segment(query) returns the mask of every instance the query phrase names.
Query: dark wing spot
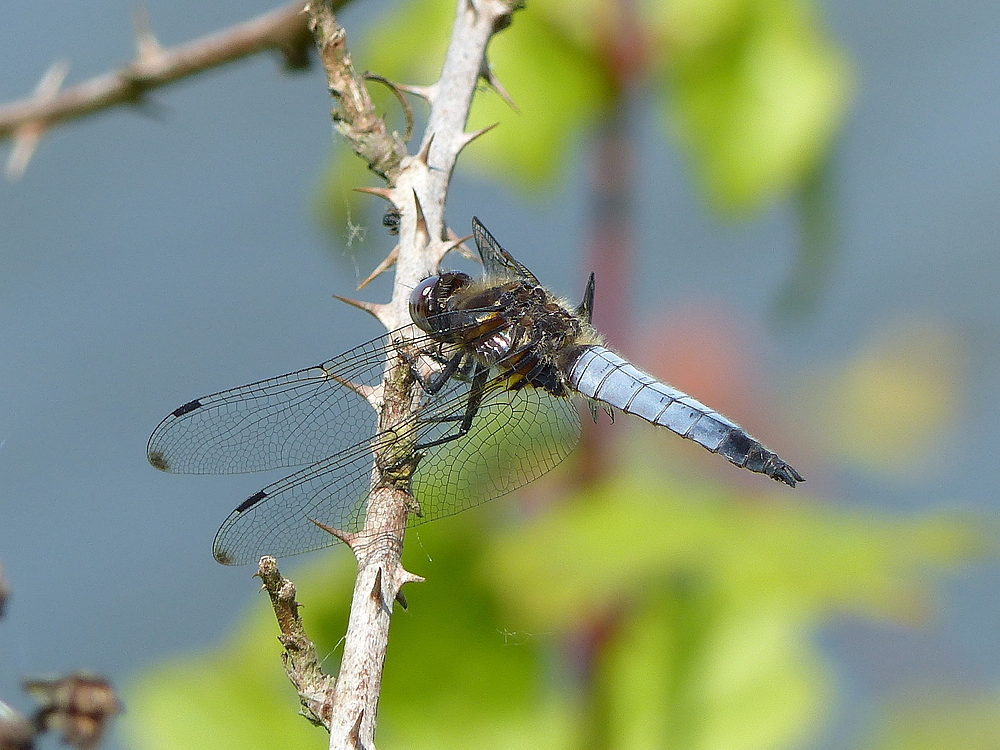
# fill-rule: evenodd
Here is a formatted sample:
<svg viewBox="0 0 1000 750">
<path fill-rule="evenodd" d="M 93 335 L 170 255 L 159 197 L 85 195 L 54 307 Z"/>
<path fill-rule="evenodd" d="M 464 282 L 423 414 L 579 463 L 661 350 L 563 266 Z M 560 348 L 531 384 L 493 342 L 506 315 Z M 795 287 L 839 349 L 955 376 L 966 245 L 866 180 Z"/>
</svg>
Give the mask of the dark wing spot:
<svg viewBox="0 0 1000 750">
<path fill-rule="evenodd" d="M 262 490 L 251 496 L 237 507 L 234 512 L 240 513 L 247 510 L 258 503 L 268 495 Z"/>
<path fill-rule="evenodd" d="M 176 409 L 171 416 L 176 417 L 181 417 L 201 407 L 202 405 L 200 400 L 196 399 L 189 402 Z"/>
<path fill-rule="evenodd" d="M 153 467 L 159 470 L 166 472 L 170 471 L 170 466 L 164 454 L 160 451 L 150 451 L 148 455 L 148 460 Z"/>
<path fill-rule="evenodd" d="M 214 552 L 214 556 L 217 561 L 221 564 L 226 565 L 234 565 L 232 558 L 224 550 L 216 549 Z"/>
</svg>

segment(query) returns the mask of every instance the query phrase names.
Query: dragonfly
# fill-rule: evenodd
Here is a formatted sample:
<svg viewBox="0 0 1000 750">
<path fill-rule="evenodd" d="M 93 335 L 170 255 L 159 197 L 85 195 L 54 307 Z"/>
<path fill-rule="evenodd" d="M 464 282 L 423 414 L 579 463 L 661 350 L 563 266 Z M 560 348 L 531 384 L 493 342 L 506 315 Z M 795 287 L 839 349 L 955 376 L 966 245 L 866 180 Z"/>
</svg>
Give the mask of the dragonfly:
<svg viewBox="0 0 1000 750">
<path fill-rule="evenodd" d="M 685 393 L 654 378 L 607 348 L 591 323 L 595 289 L 592 273 L 579 306 L 558 298 L 496 240 L 476 217 L 472 220 L 473 236 L 484 268 L 480 280 L 454 270 L 430 276 L 413 288 L 408 305 L 412 322 L 318 365 L 192 400 L 171 412 L 154 430 L 147 445 L 148 460 L 157 469 L 180 474 L 229 474 L 305 466 L 245 499 L 226 519 L 215 536 L 212 553 L 221 564 L 255 563 L 261 555 L 290 556 L 337 543 L 329 528 L 348 534 L 362 533 L 367 503 L 379 481 L 401 481 L 412 500 L 408 525 L 451 515 L 517 489 L 552 469 L 574 449 L 581 431 L 575 396 L 585 398 L 596 421 L 598 406 L 630 413 L 693 441 L 742 468 L 766 475 L 793 488 L 804 477 L 734 422 Z M 398 415 L 385 417 L 389 392 L 405 401 Z"/>
</svg>

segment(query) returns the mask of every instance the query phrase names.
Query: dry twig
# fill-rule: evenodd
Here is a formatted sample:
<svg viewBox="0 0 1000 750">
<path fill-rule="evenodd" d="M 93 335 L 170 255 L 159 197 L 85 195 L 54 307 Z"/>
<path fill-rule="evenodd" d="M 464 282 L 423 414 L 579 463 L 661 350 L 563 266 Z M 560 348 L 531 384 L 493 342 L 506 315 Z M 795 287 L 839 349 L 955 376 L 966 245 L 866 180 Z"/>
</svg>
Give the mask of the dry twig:
<svg viewBox="0 0 1000 750">
<path fill-rule="evenodd" d="M 260 559 L 257 576 L 262 580 L 262 588 L 268 592 L 281 633 L 279 638 L 285 650 L 282 659 L 287 676 L 300 695 L 301 713 L 313 723 L 324 726 L 329 730 L 329 725 L 333 679 L 324 674 L 314 645 L 306 634 L 299 614 L 294 583 L 280 575 L 275 558 L 266 556 Z"/>
<path fill-rule="evenodd" d="M 86 116 L 114 106 L 139 104 L 148 92 L 199 73 L 260 52 L 274 50 L 281 52 L 288 68 L 302 68 L 308 64 L 307 51 L 311 42 L 302 0 L 298 0 L 289 5 L 245 22 L 172 48 L 160 46 L 144 22 L 136 23 L 136 59 L 119 69 L 59 91 L 66 70 L 64 61 L 55 63 L 45 75 L 33 94 L 25 99 L 0 106 L 0 138 L 15 138 L 15 144 L 7 170 L 15 178 L 26 166 L 32 152 L 45 131 L 54 124 Z M 334 0 L 333 5 L 340 8 L 347 0 Z"/>
<path fill-rule="evenodd" d="M 62 743 L 79 750 L 95 750 L 101 743 L 114 717 L 122 712 L 122 706 L 111 684 L 103 677 L 83 672 L 76 672 L 60 678 L 51 679 L 37 678 L 23 681 L 24 690 L 33 696 L 40 705 L 33 720 L 38 731 L 52 731 L 60 734 Z"/>
</svg>

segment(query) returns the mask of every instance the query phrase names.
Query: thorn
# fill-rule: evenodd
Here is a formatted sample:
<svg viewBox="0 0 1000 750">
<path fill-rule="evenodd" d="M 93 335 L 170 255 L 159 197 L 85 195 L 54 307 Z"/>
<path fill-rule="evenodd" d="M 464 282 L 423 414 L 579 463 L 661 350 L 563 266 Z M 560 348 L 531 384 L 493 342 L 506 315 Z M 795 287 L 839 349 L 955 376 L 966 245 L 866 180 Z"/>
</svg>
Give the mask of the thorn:
<svg viewBox="0 0 1000 750">
<path fill-rule="evenodd" d="M 595 286 L 595 275 L 592 271 L 585 289 L 584 298 L 576 310 L 579 315 L 585 319 L 587 323 L 591 323 L 593 311 Z"/>
<path fill-rule="evenodd" d="M 509 94 L 498 80 L 484 55 L 481 64 L 479 75 L 511 108 L 517 114 L 521 114 L 519 109 L 511 98 Z"/>
<path fill-rule="evenodd" d="M 421 149 L 417 156 L 418 160 L 422 162 L 429 167 L 429 153 L 434 140 L 434 133 L 431 133 L 427 140 Z"/>
<path fill-rule="evenodd" d="M 416 213 L 416 234 L 419 239 L 422 235 L 424 239 L 424 244 L 430 239 L 425 216 L 418 196 L 415 189 L 413 189 L 413 195 L 415 203 Z"/>
<path fill-rule="evenodd" d="M 333 295 L 334 298 L 344 303 L 368 313 L 380 321 L 382 321 L 382 318 L 388 306 L 383 304 L 364 301 L 355 300 L 337 295 Z"/>
<path fill-rule="evenodd" d="M 425 582 L 424 578 L 409 572 L 402 568 L 399 568 L 402 574 L 397 577 L 400 581 L 400 586 L 404 585 L 407 583 L 420 583 Z"/>
<path fill-rule="evenodd" d="M 25 122 L 15 132 L 13 146 L 9 154 L 5 169 L 6 177 L 11 181 L 16 181 L 23 175 L 41 140 L 47 130 L 48 124 L 40 121 Z M 52 63 L 35 87 L 33 100 L 39 103 L 49 101 L 56 96 L 70 68 L 69 60 L 62 59 Z"/>
<path fill-rule="evenodd" d="M 46 126 L 36 123 L 27 123 L 17 128 L 13 146 L 9 154 L 5 168 L 5 176 L 12 182 L 22 177 L 46 130 Z"/>
<path fill-rule="evenodd" d="M 377 567 L 374 581 L 370 595 L 372 599 L 379 603 L 383 608 L 385 605 L 382 589 L 382 567 Z"/>
<path fill-rule="evenodd" d="M 440 264 L 444 257 L 450 252 L 457 250 L 466 258 L 473 259 L 471 252 L 468 248 L 464 247 L 464 243 L 470 239 L 471 235 L 459 238 L 450 228 L 447 232 L 450 242 L 445 242 L 437 243 L 433 253 L 432 258 L 436 264 Z"/>
<path fill-rule="evenodd" d="M 135 38 L 137 61 L 141 63 L 154 60 L 162 55 L 162 47 L 151 28 L 148 10 L 144 5 L 133 8 L 132 17 L 132 22 Z"/>
<path fill-rule="evenodd" d="M 34 91 L 35 98 L 41 101 L 51 100 L 58 92 L 70 68 L 69 60 L 63 59 L 55 61 L 43 75 L 36 87 Z"/>
<path fill-rule="evenodd" d="M 370 403 L 377 412 L 380 408 L 383 400 L 384 390 L 382 384 L 375 386 L 370 386 L 356 383 L 328 372 L 329 378 L 356 393 Z"/>
<path fill-rule="evenodd" d="M 399 84 L 394 85 L 398 90 L 418 97 L 430 103 L 437 92 L 435 86 L 426 86 Z"/>
<path fill-rule="evenodd" d="M 356 748 L 359 750 L 362 748 L 360 737 L 360 729 L 364 715 L 364 708 L 359 713 L 359 714 L 354 724 L 349 732 L 349 740 L 351 747 Z"/>
<path fill-rule="evenodd" d="M 378 276 L 392 266 L 397 261 L 399 249 L 398 243 L 390 252 L 369 275 L 369 276 L 358 285 L 356 290 L 360 291 Z M 343 299 L 350 304 L 354 304 L 354 302 L 349 300 Z M 379 308 L 384 308 L 384 305 L 378 305 Z M 379 316 L 373 311 L 373 315 Z"/>
<path fill-rule="evenodd" d="M 405 597 L 401 591 L 397 591 L 395 599 L 405 611 L 409 608 Z"/>
<path fill-rule="evenodd" d="M 308 520 L 323 530 L 335 537 L 353 550 L 355 544 L 357 540 L 357 535 L 349 532 L 345 532 L 316 520 L 309 517 Z"/>
<path fill-rule="evenodd" d="M 392 195 L 392 189 L 387 187 L 383 188 L 369 187 L 359 187 L 352 189 L 356 192 L 369 194 L 383 198 L 389 202 L 393 202 Z"/>
<path fill-rule="evenodd" d="M 413 126 L 414 122 L 412 109 L 408 102 L 402 94 L 400 87 L 391 82 L 386 78 L 370 72 L 364 72 L 363 79 L 376 81 L 381 83 L 388 87 L 393 93 L 403 108 L 406 122 L 406 126 L 403 141 L 407 142 L 411 139 L 413 132 Z"/>
<path fill-rule="evenodd" d="M 472 252 L 465 244 L 472 236 L 471 234 L 461 238 L 453 231 L 449 227 L 448 232 L 448 239 L 452 242 L 448 251 L 455 250 L 465 258 L 481 264 L 481 260 L 477 254 Z"/>
<path fill-rule="evenodd" d="M 472 132 L 463 134 L 463 139 L 459 149 L 460 150 L 464 149 L 469 143 L 495 128 L 501 123 L 497 122 Z"/>
<path fill-rule="evenodd" d="M 462 245 L 473 237 L 472 233 L 463 237 L 458 237 L 450 228 L 448 232 L 450 241 L 445 251 L 446 253 L 455 250 L 460 249 Z M 472 253 L 466 247 L 466 252 Z"/>
</svg>

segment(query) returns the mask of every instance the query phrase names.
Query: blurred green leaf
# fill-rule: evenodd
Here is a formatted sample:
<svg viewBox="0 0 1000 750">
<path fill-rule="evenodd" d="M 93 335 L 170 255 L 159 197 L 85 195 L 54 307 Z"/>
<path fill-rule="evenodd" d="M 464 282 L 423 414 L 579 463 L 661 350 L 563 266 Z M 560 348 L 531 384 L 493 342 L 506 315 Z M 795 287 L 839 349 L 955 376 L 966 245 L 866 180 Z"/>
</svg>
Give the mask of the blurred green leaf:
<svg viewBox="0 0 1000 750">
<path fill-rule="evenodd" d="M 383 747 L 431 748 L 454 747 L 503 748 L 566 747 L 572 726 L 564 697 L 540 680 L 546 660 L 544 639 L 517 635 L 506 631 L 494 597 L 473 572 L 479 556 L 474 528 L 478 515 L 470 513 L 410 532 L 407 566 L 433 578 L 431 583 L 407 588 L 410 610 L 395 609 L 380 703 L 379 740 Z M 298 704 L 281 668 L 277 628 L 263 594 L 246 624 L 229 642 L 213 652 L 180 658 L 150 670 L 127 693 L 126 732 L 134 748 L 313 748 L 325 746 L 327 735 L 297 715 Z M 338 547 L 337 553 L 293 574 L 307 628 L 321 655 L 328 654 L 326 670 L 336 674 L 337 658 L 346 627 L 354 563 L 347 550 Z"/>
<path fill-rule="evenodd" d="M 882 515 L 849 513 L 812 506 L 799 494 L 794 502 L 738 503 L 710 487 L 673 484 L 638 464 L 612 480 L 493 543 L 482 560 L 482 575 L 494 581 L 508 607 L 527 629 L 568 633 L 599 616 L 618 623 L 599 667 L 607 708 L 609 748 L 776 748 L 802 741 L 825 716 L 830 694 L 822 658 L 809 640 L 819 621 L 835 611 L 914 621 L 925 613 L 937 575 L 985 548 L 976 533 L 959 519 L 932 516 L 915 522 Z"/>
<path fill-rule="evenodd" d="M 672 55 L 661 76 L 664 85 L 663 110 L 671 127 L 691 151 L 697 176 L 715 206 L 726 209 L 752 209 L 799 183 L 815 169 L 841 122 L 848 99 L 849 78 L 847 60 L 823 32 L 808 5 L 796 0 L 731 0 L 703 3 L 691 0 L 666 3 Z"/>
<path fill-rule="evenodd" d="M 804 737 L 828 696 L 820 658 L 807 641 L 808 631 L 795 612 L 779 609 L 751 612 L 728 612 L 715 591 L 695 576 L 682 576 L 651 589 L 638 604 L 638 609 L 617 633 L 600 665 L 610 700 L 610 747 L 641 748 L 753 749 L 783 747 Z"/>
<path fill-rule="evenodd" d="M 815 618 L 832 610 L 853 611 L 870 616 L 913 619 L 922 614 L 933 583 L 927 572 L 952 565 L 983 549 L 982 540 L 961 520 L 934 516 L 913 520 L 869 513 L 846 513 L 814 505 L 799 492 L 793 500 L 736 504 L 717 490 L 688 480 L 680 487 L 643 466 L 633 466 L 628 475 L 619 476 L 497 543 L 484 561 L 484 569 L 505 571 L 497 583 L 506 600 L 535 628 L 567 628 L 591 611 L 640 594 L 651 580 L 658 580 L 671 571 L 695 570 L 711 579 L 730 608 L 792 606 L 804 616 Z M 544 588 L 533 583 L 549 579 L 559 584 Z"/>
<path fill-rule="evenodd" d="M 719 207 L 750 208 L 801 182 L 815 168 L 842 119 L 848 98 L 849 76 L 846 58 L 825 34 L 810 5 L 794 0 L 676 0 L 638 4 L 642 36 L 635 43 L 648 45 L 650 71 L 662 82 L 662 107 L 673 129 L 692 151 L 699 180 Z M 607 35 L 615 20 L 614 4 L 600 0 L 568 4 L 554 0 L 537 0 L 515 15 L 515 24 L 493 41 L 489 55 L 494 70 L 521 110 L 518 116 L 497 95 L 477 96 L 471 122 L 473 128 L 499 121 L 503 126 L 470 148 L 467 157 L 476 170 L 514 183 L 520 188 L 540 188 L 559 172 L 575 135 L 613 102 Z M 435 79 L 445 47 L 453 4 L 436 0 L 417 0 L 398 7 L 376 29 L 359 54 L 373 68 L 396 80 L 426 82 Z M 401 27 L 417 31 L 407 37 L 421 42 L 410 47 L 396 32 Z"/>
<path fill-rule="evenodd" d="M 471 144 L 463 154 L 462 166 L 513 182 L 520 188 L 539 189 L 543 183 L 554 179 L 567 154 L 574 133 L 600 110 L 608 95 L 608 81 L 588 50 L 572 42 L 532 3 L 514 15 L 514 25 L 492 40 L 489 52 L 491 68 L 520 111 L 515 113 L 499 95 L 483 85 L 473 104 L 469 130 L 501 122 L 490 135 Z M 440 70 L 454 13 L 454 3 L 437 0 L 416 0 L 394 7 L 366 36 L 354 57 L 393 81 L 426 84 L 434 81 Z M 398 34 L 399 28 L 407 28 L 407 35 Z"/>
<path fill-rule="evenodd" d="M 464 155 L 462 166 L 512 183 L 521 190 L 539 190 L 553 183 L 568 160 L 570 146 L 581 129 L 591 124 L 608 104 L 611 91 L 609 78 L 592 50 L 576 45 L 530 4 L 516 15 L 514 25 L 495 39 L 490 48 L 490 62 L 495 73 L 519 109 L 517 114 L 496 94 L 476 97 L 470 119 L 470 128 L 474 129 L 497 122 L 501 125 L 486 136 L 472 143 Z"/>
<path fill-rule="evenodd" d="M 638 4 L 639 31 L 634 43 L 642 50 L 646 66 L 630 84 L 641 85 L 643 75 L 654 76 L 670 130 L 689 149 L 696 178 L 715 207 L 730 210 L 752 209 L 802 184 L 814 173 L 843 118 L 849 96 L 849 74 L 846 58 L 825 33 L 810 6 L 798 0 L 647 0 Z M 517 106 L 517 113 L 483 83 L 473 105 L 469 129 L 500 123 L 500 127 L 469 145 L 460 162 L 462 167 L 532 192 L 547 188 L 563 171 L 572 143 L 611 107 L 625 106 L 623 97 L 615 94 L 610 36 L 618 23 L 614 4 L 605 0 L 535 0 L 514 15 L 514 24 L 493 40 L 489 52 L 492 69 Z M 393 6 L 361 41 L 351 40 L 357 64 L 397 82 L 427 84 L 438 78 L 454 13 L 454 3 L 443 0 L 412 0 Z M 324 181 L 319 210 L 337 228 L 346 223 L 342 196 L 352 188 L 371 182 L 344 162 L 357 159 L 338 144 L 338 152 Z M 376 92 L 390 118 L 401 120 L 397 102 Z M 424 107 L 417 101 L 413 109 L 421 120 Z M 350 202 L 355 214 L 360 202 Z"/>
</svg>

